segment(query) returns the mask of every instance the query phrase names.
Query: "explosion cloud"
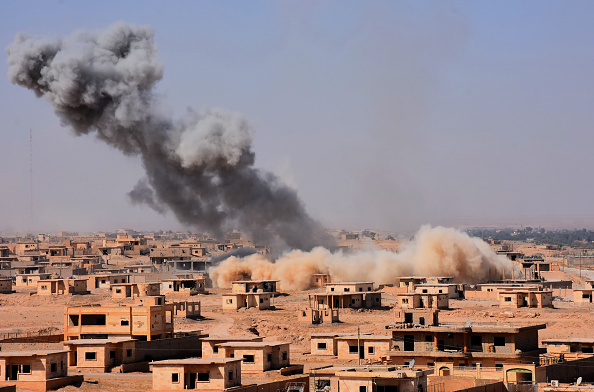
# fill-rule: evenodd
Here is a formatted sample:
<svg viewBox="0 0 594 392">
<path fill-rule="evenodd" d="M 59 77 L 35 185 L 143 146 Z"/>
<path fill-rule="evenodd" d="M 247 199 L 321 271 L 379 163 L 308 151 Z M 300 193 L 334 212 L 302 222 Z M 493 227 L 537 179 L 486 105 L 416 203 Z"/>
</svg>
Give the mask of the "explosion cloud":
<svg viewBox="0 0 594 392">
<path fill-rule="evenodd" d="M 63 125 L 69 127 L 78 135 L 95 133 L 99 139 L 126 154 L 139 156 L 146 171 L 146 178 L 140 180 L 129 196 L 133 203 L 144 203 L 160 213 L 170 209 L 181 223 L 208 231 L 219 239 L 226 230 L 236 227 L 248 233 L 254 241 L 270 241 L 270 233 L 276 233 L 285 247 L 308 250 L 318 245 L 333 246 L 333 241 L 307 213 L 295 192 L 280 182 L 275 176 L 254 168 L 255 156 L 251 148 L 253 130 L 241 115 L 217 109 L 209 109 L 199 113 L 190 109 L 183 119 L 175 121 L 160 113 L 158 101 L 153 93 L 154 86 L 163 77 L 163 67 L 157 56 L 157 49 L 153 40 L 153 31 L 150 27 L 117 23 L 102 31 L 94 33 L 81 31 L 63 39 L 38 37 L 19 34 L 7 48 L 9 69 L 8 77 L 11 82 L 29 89 L 50 103 Z"/>
<path fill-rule="evenodd" d="M 214 284 L 222 288 L 230 287 L 231 281 L 243 279 L 271 279 L 280 280 L 282 290 L 302 290 L 310 288 L 312 273 L 329 273 L 334 281 L 370 281 L 380 284 L 394 283 L 399 276 L 454 276 L 458 282 L 475 283 L 488 280 L 490 272 L 497 274 L 503 271 L 510 277 L 514 267 L 509 259 L 494 253 L 487 243 L 478 238 L 471 238 L 465 233 L 451 228 L 423 226 L 415 236 L 414 240 L 404 245 L 402 251 L 397 253 L 379 249 L 363 250 L 348 254 L 340 252 L 333 253 L 319 246 L 308 252 L 297 250 L 290 251 L 275 261 L 258 254 L 254 254 L 244 258 L 230 257 L 209 271 Z"/>
</svg>

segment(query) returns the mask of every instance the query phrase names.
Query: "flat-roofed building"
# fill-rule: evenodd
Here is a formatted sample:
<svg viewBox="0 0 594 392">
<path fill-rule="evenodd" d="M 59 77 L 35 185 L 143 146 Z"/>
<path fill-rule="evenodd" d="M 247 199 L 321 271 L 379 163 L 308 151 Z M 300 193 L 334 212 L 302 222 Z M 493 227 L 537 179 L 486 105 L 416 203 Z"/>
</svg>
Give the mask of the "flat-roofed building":
<svg viewBox="0 0 594 392">
<path fill-rule="evenodd" d="M 404 309 L 418 309 L 422 308 L 431 309 L 449 309 L 449 296 L 445 293 L 420 293 L 400 293 L 396 294 L 397 301 L 396 305 Z"/>
<path fill-rule="evenodd" d="M 331 293 L 337 293 L 342 292 L 346 293 L 365 292 L 374 292 L 374 282 L 342 282 L 340 283 L 330 283 L 326 284 L 326 292 Z"/>
<path fill-rule="evenodd" d="M 68 279 L 51 279 L 39 280 L 37 283 L 37 295 L 78 295 L 87 294 L 87 279 L 78 279 L 70 278 Z"/>
<path fill-rule="evenodd" d="M 123 364 L 131 363 L 135 362 L 135 344 L 136 340 L 121 338 L 119 339 L 80 339 L 64 341 L 64 348 L 69 350 L 68 359 L 68 363 L 71 370 L 85 372 L 108 372 L 112 369 Z"/>
<path fill-rule="evenodd" d="M 593 302 L 594 294 L 594 289 L 588 288 L 584 289 L 573 289 L 573 302 L 576 304 L 589 304 Z"/>
<path fill-rule="evenodd" d="M 244 280 L 242 281 L 232 281 L 232 293 L 268 293 L 277 294 L 278 280 Z"/>
<path fill-rule="evenodd" d="M 13 291 L 13 280 L 9 278 L 5 278 L 0 276 L 0 292 L 1 294 L 5 294 L 12 293 Z"/>
<path fill-rule="evenodd" d="M 161 291 L 163 294 L 178 293 L 184 294 L 193 295 L 205 292 L 205 277 L 189 277 L 187 278 L 182 278 L 166 279 L 161 282 Z"/>
<path fill-rule="evenodd" d="M 387 352 L 392 349 L 392 336 L 380 335 L 362 335 L 352 334 L 350 335 L 340 335 L 335 337 L 337 349 L 337 355 L 339 360 L 355 360 L 359 359 L 364 360 L 379 360 Z"/>
<path fill-rule="evenodd" d="M 381 307 L 381 292 L 375 291 L 369 292 L 333 292 L 315 293 L 309 295 L 309 307 L 315 309 L 326 309 L 349 308 L 357 309 L 360 308 L 377 308 Z"/>
<path fill-rule="evenodd" d="M 236 310 L 242 308 L 256 308 L 262 310 L 269 309 L 271 306 L 271 301 L 273 294 L 269 292 L 258 292 L 256 293 L 251 292 L 247 293 L 227 293 L 222 295 L 222 310 Z"/>
<path fill-rule="evenodd" d="M 329 283 L 331 283 L 331 278 L 329 274 L 319 273 L 318 274 L 314 274 L 312 275 L 312 279 L 311 286 L 314 287 L 324 287 Z"/>
<path fill-rule="evenodd" d="M 150 296 L 159 296 L 160 294 L 161 284 L 157 282 L 153 282 L 149 283 L 124 283 L 114 284 L 110 285 L 110 287 L 112 298 L 132 298 Z"/>
<path fill-rule="evenodd" d="M 439 324 L 438 318 L 439 310 L 435 309 L 426 309 L 394 308 L 394 323 L 397 324 L 418 325 L 419 326 L 429 325 L 436 326 Z"/>
<path fill-rule="evenodd" d="M 109 289 L 113 285 L 130 283 L 130 274 L 108 273 L 101 273 L 87 276 L 89 289 Z"/>
<path fill-rule="evenodd" d="M 26 273 L 22 274 L 17 274 L 16 276 L 15 287 L 26 288 L 24 287 L 33 288 L 37 288 L 37 283 L 41 280 L 45 280 L 50 279 L 51 275 L 47 273 Z"/>
<path fill-rule="evenodd" d="M 69 340 L 93 338 L 133 338 L 141 340 L 148 340 L 161 339 L 173 336 L 174 326 L 173 306 L 169 304 L 157 305 L 144 305 L 78 306 L 65 308 L 64 339 Z M 159 297 L 144 297 L 148 298 L 161 298 Z"/>
<path fill-rule="evenodd" d="M 535 291 L 512 290 L 510 291 L 500 291 L 498 294 L 500 307 L 518 308 L 522 307 L 539 308 L 553 308 L 553 292 L 549 290 Z"/>
<path fill-rule="evenodd" d="M 219 391 L 223 391 L 229 388 L 237 387 L 241 385 L 241 359 L 227 358 L 187 358 L 183 359 L 167 360 L 151 362 L 153 378 L 153 390 L 158 391 L 181 391 L 189 389 Z"/>
<path fill-rule="evenodd" d="M 21 389 L 27 390 L 42 391 L 44 392 L 50 389 L 57 389 L 70 384 L 80 383 L 84 380 L 82 376 L 68 376 L 68 350 L 38 350 L 30 351 L 22 350 L 20 351 L 0 351 L 0 386 L 15 385 Z"/>
<path fill-rule="evenodd" d="M 202 339 L 202 357 L 206 358 L 217 357 L 223 357 L 224 352 L 219 352 L 218 344 L 229 342 L 259 342 L 263 341 L 263 337 L 252 335 L 254 336 L 216 336 L 206 337 Z"/>
<path fill-rule="evenodd" d="M 392 335 L 394 347 L 387 355 L 386 361 L 396 365 L 405 365 L 413 359 L 418 366 L 433 366 L 438 362 L 447 362 L 454 366 L 466 366 L 479 365 L 485 367 L 494 367 L 507 363 L 517 363 L 529 361 L 538 363 L 540 354 L 544 353 L 544 349 L 539 348 L 538 341 L 538 331 L 547 327 L 543 324 L 525 326 L 510 326 L 488 325 L 467 326 L 449 325 L 407 327 L 409 326 L 395 326 L 392 330 Z"/>
<path fill-rule="evenodd" d="M 339 309 L 322 309 L 305 308 L 298 310 L 298 322 L 304 322 L 313 324 L 328 323 L 335 323 L 339 322 Z"/>
<path fill-rule="evenodd" d="M 571 337 L 569 338 L 555 338 L 543 339 L 542 343 L 546 348 L 547 354 L 552 355 L 565 360 L 573 360 L 594 356 L 594 337 Z"/>
<path fill-rule="evenodd" d="M 449 299 L 459 299 L 464 297 L 464 292 L 459 289 L 459 285 L 451 283 L 452 284 L 428 283 L 423 283 L 415 286 L 415 292 L 425 294 L 442 294 L 444 293 L 448 295 Z"/>
<path fill-rule="evenodd" d="M 410 370 L 407 368 L 401 368 L 397 366 L 373 365 L 368 365 L 364 366 L 334 366 L 310 370 L 310 391 L 328 391 L 385 392 L 418 392 L 427 390 L 427 376 L 432 374 L 433 370 Z"/>
<path fill-rule="evenodd" d="M 242 373 L 258 373 L 273 370 L 277 370 L 290 365 L 290 343 L 286 342 L 269 342 L 265 341 L 257 342 L 239 342 L 235 341 L 218 344 L 220 354 L 226 358 L 230 358 L 243 359 L 241 365 Z"/>
<path fill-rule="evenodd" d="M 191 319 L 201 318 L 201 301 L 177 301 L 172 303 L 174 311 L 174 316 Z"/>
</svg>

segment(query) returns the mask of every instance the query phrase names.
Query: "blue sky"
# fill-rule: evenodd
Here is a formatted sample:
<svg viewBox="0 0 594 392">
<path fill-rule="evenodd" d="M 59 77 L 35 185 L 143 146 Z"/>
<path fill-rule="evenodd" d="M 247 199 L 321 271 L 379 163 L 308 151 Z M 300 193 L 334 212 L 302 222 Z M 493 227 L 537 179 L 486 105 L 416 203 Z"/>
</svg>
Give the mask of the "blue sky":
<svg viewBox="0 0 594 392">
<path fill-rule="evenodd" d="M 0 40 L 6 47 L 19 31 L 35 35 L 65 36 L 78 29 L 95 30 L 119 21 L 152 26 L 165 72 L 157 90 L 174 117 L 181 116 L 187 108 L 219 107 L 242 113 L 255 127 L 256 166 L 275 173 L 297 190 L 311 214 L 329 227 L 374 228 L 391 231 L 414 230 L 424 223 L 452 225 L 508 225 L 594 227 L 594 184 L 588 176 L 593 163 L 594 85 L 594 3 L 586 1 L 478 1 L 456 2 L 434 1 L 170 1 L 58 1 L 0 1 Z M 118 227 L 159 230 L 180 228 L 171 214 L 162 216 L 144 207 L 130 205 L 125 195 L 144 174 L 138 158 L 123 156 L 90 136 L 75 137 L 61 125 L 48 104 L 31 92 L 10 84 L 5 76 L 0 78 L 1 181 L 0 230 L 112 230 Z M 33 218 L 30 214 L 29 129 L 33 129 Z M 0 73 L 6 76 L 5 54 Z"/>
</svg>

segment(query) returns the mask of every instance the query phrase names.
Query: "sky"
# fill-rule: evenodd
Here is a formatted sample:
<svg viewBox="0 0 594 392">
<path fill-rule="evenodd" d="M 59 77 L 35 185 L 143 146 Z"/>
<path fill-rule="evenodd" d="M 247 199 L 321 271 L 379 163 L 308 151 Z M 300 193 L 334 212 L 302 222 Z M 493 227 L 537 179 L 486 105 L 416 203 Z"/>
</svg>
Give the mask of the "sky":
<svg viewBox="0 0 594 392">
<path fill-rule="evenodd" d="M 98 30 L 118 21 L 152 26 L 165 72 L 156 90 L 173 117 L 181 117 L 188 109 L 222 108 L 243 114 L 253 126 L 257 167 L 275 174 L 297 191 L 310 214 L 327 227 L 353 229 L 370 228 L 390 232 L 413 231 L 423 224 L 457 226 L 497 226 L 594 227 L 594 183 L 588 175 L 594 164 L 594 109 L 594 3 L 590 1 L 348 1 L 78 1 L 0 1 L 0 42 L 5 48 L 20 31 L 39 36 L 63 37 L 77 30 Z M 145 174 L 138 158 L 123 155 L 90 136 L 76 136 L 59 122 L 47 101 L 7 81 L 6 53 L 0 64 L 0 232 L 111 231 L 124 226 L 140 230 L 184 230 L 171 213 L 161 215 L 144 206 L 132 205 L 126 195 Z"/>
</svg>

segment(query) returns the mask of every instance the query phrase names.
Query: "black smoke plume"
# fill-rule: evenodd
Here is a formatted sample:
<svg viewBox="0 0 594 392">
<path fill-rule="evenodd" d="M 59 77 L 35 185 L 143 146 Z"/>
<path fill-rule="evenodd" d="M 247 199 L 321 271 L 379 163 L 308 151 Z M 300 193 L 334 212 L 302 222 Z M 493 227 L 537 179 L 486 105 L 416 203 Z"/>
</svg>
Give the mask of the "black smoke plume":
<svg viewBox="0 0 594 392">
<path fill-rule="evenodd" d="M 183 224 L 208 231 L 219 239 L 224 232 L 236 227 L 246 232 L 257 242 L 270 240 L 271 233 L 278 237 L 282 245 L 293 248 L 310 249 L 317 245 L 332 245 L 333 241 L 307 213 L 295 192 L 284 185 L 272 174 L 254 168 L 255 155 L 251 149 L 252 129 L 241 115 L 217 109 L 206 110 L 200 113 L 189 110 L 183 119 L 176 121 L 160 113 L 159 105 L 152 91 L 164 72 L 153 39 L 153 31 L 150 27 L 117 23 L 100 32 L 78 32 L 63 39 L 35 37 L 19 33 L 7 48 L 9 69 L 8 77 L 11 82 L 30 89 L 51 103 L 63 125 L 72 128 L 77 135 L 95 133 L 99 139 L 126 154 L 139 156 L 147 174 L 128 195 L 133 202 L 146 204 L 161 213 L 166 205 Z"/>
</svg>

